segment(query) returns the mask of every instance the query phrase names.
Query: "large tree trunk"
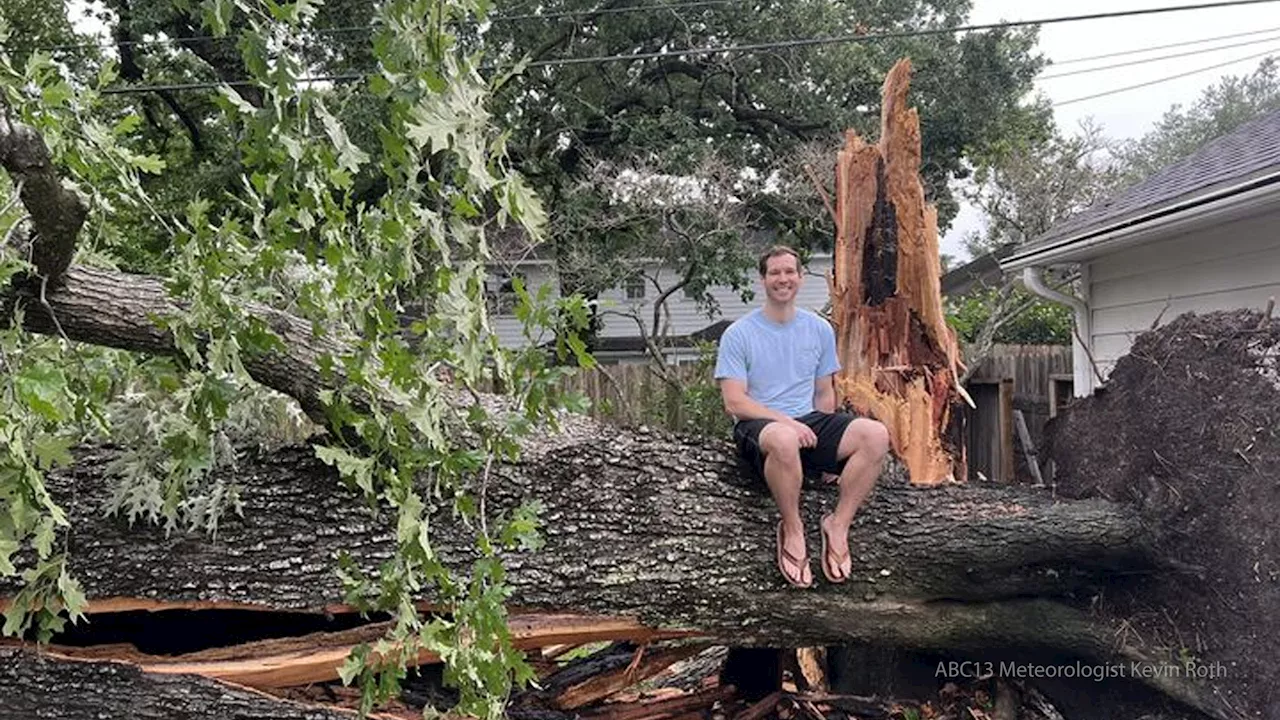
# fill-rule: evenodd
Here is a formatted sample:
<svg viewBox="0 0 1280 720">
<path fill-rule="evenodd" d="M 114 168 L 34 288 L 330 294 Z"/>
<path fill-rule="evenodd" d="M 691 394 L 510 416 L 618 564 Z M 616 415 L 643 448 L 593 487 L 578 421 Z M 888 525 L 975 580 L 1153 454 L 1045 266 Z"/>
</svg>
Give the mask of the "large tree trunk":
<svg viewBox="0 0 1280 720">
<path fill-rule="evenodd" d="M 545 548 L 507 557 L 514 606 L 638 616 L 652 627 L 691 627 L 741 642 L 826 642 L 883 632 L 894 617 L 956 615 L 927 606 L 938 599 L 989 602 L 1069 591 L 1116 569 L 1148 567 L 1150 554 L 1142 523 L 1122 506 L 1103 501 L 1057 502 L 1047 495 L 992 487 L 917 489 L 895 480 L 880 488 L 851 530 L 855 570 L 850 582 L 805 593 L 790 591 L 773 565 L 774 510 L 765 488 L 744 482 L 728 445 L 610 428 L 608 442 L 603 429 L 583 419 L 518 465 L 495 467 L 486 504 L 495 515 L 534 498 L 543 504 Z M 237 605 L 317 611 L 342 602 L 332 558 L 347 550 L 369 571 L 392 553 L 391 527 L 364 507 L 308 449 L 299 448 L 241 460 L 239 476 L 245 518 L 224 520 L 216 538 L 166 532 L 100 515 L 110 481 L 103 474 L 115 451 L 103 448 L 83 452 L 72 469 L 53 475 L 50 488 L 71 518 L 72 569 L 93 599 L 121 607 L 130 600 Z M 458 532 L 452 519 L 433 520 L 433 541 L 447 561 L 463 567 L 470 556 L 470 532 Z M 834 491 L 814 489 L 805 502 L 809 529 L 833 503 Z M 910 622 L 893 631 L 914 646 L 928 642 Z M 842 619 L 835 605 L 859 611 Z M 1001 635 L 1012 631 L 991 629 L 982 635 Z"/>
<path fill-rule="evenodd" d="M 942 309 L 936 208 L 926 203 L 919 173 L 921 158 L 920 120 L 916 111 L 906 105 L 911 66 L 904 58 L 886 77 L 883 94 L 881 136 L 878 145 L 868 145 L 851 130 L 836 163 L 836 247 L 831 288 L 833 319 L 842 369 L 836 381 L 841 400 L 858 412 L 883 422 L 889 430 L 893 452 L 905 463 L 912 483 L 927 485 L 966 478 L 963 448 L 947 441 L 952 406 L 965 394 L 957 381 L 961 366 L 955 334 L 946 324 Z"/>
<path fill-rule="evenodd" d="M 1115 644 L 1114 631 L 1076 608 L 1047 599 L 1104 582 L 1113 571 L 1154 569 L 1153 536 L 1126 507 L 1101 500 L 1059 502 L 1044 493 L 977 486 L 921 489 L 895 475 L 881 486 L 852 529 L 851 542 L 856 567 L 849 583 L 800 592 L 783 584 L 773 564 L 773 504 L 762 486 L 745 483 L 729 446 L 652 433 L 605 430 L 584 420 L 569 423 L 564 433 L 548 438 L 518 465 L 498 467 L 487 502 L 498 513 L 530 498 L 544 503 L 545 548 L 506 558 L 514 608 L 611 616 L 639 640 L 648 631 L 684 631 L 729 644 L 774 646 L 864 643 L 953 652 L 1023 649 L 1101 662 L 1143 661 L 1137 652 Z M 216 539 L 134 526 L 100 515 L 109 480 L 102 473 L 115 451 L 103 447 L 81 453 L 74 467 L 51 478 L 52 490 L 71 516 L 72 572 L 80 578 L 90 599 L 90 613 L 130 609 L 242 607 L 337 612 L 344 610 L 333 558 L 345 549 L 369 572 L 392 552 L 389 524 L 372 516 L 306 448 L 243 459 L 238 477 L 245 506 L 244 518 L 224 522 Z M 462 569 L 471 555 L 466 534 L 444 516 L 433 521 L 434 542 L 447 562 Z M 833 491 L 814 488 L 803 507 L 809 529 L 834 501 Z M 1193 684 L 1156 680 L 1163 690 L 1203 708 L 1213 707 Z M 0 596 L 17 588 L 0 584 Z"/>
</svg>

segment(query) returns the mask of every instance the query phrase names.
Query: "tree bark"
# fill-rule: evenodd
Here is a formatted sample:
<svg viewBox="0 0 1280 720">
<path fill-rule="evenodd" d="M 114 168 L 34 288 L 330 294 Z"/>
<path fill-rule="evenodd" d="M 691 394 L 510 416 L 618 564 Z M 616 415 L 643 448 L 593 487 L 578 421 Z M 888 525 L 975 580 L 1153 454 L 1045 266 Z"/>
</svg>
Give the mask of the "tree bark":
<svg viewBox="0 0 1280 720">
<path fill-rule="evenodd" d="M 1114 631 L 1081 611 L 1049 599 L 1105 581 L 1111 572 L 1154 570 L 1153 535 L 1125 506 L 1098 500 L 1059 502 L 1043 492 L 984 486 L 917 488 L 892 472 L 857 518 L 850 536 L 855 569 L 850 582 L 799 592 L 785 585 L 774 567 L 774 508 L 764 487 L 744 481 L 729 445 L 642 431 L 608 430 L 575 418 L 558 434 L 531 445 L 522 463 L 495 467 L 486 505 L 497 514 L 533 498 L 543 503 L 545 548 L 505 557 L 512 608 L 589 613 L 638 622 L 656 631 L 689 631 L 722 644 L 780 646 L 864 643 L 956 652 L 1026 649 L 1103 662 L 1144 661 L 1138 654 L 1116 644 Z M 346 551 L 369 573 L 393 552 L 390 522 L 373 516 L 307 448 L 293 448 L 238 463 L 245 517 L 225 520 L 216 538 L 178 533 L 102 517 L 100 509 L 110 482 L 103 471 L 117 451 L 97 447 L 80 451 L 75 465 L 48 478 L 51 491 L 71 516 L 70 569 L 84 584 L 92 613 L 134 608 L 243 607 L 271 610 L 341 611 L 343 596 L 333 570 L 338 552 Z M 443 514 L 432 519 L 433 543 L 446 563 L 463 570 L 472 556 L 471 533 Z M 804 506 L 811 554 L 818 548 L 817 520 L 836 500 L 832 488 L 807 491 Z M 1207 707 L 1195 686 L 1156 677 L 1161 690 L 1201 708 Z M 0 580 L 0 597 L 17 591 L 13 579 Z"/>
<path fill-rule="evenodd" d="M 254 691 L 199 677 L 159 675 L 144 672 L 128 664 L 112 662 L 84 662 L 42 657 L 30 649 L 0 648 L 0 688 L 4 688 L 4 699 L 0 706 L 0 720 L 35 720 L 40 719 L 81 720 L 354 720 L 355 712 L 287 701 Z"/>
<path fill-rule="evenodd" d="M 1101 501 L 1057 502 L 1046 495 L 990 487 L 918 489 L 894 479 L 882 486 L 855 523 L 851 536 L 856 572 L 849 583 L 800 594 L 787 591 L 773 564 L 773 508 L 765 488 L 743 482 L 729 446 L 658 434 L 603 429 L 576 418 L 517 465 L 495 467 L 487 503 L 493 514 L 507 511 L 526 499 L 542 502 L 546 546 L 538 552 L 507 557 L 514 606 L 638 615 L 654 627 L 694 627 L 731 640 L 832 642 L 848 634 L 879 632 L 908 615 L 954 617 L 956 612 L 926 605 L 941 600 L 985 602 L 1070 591 L 1115 569 L 1146 567 L 1150 553 L 1143 525 L 1122 506 Z M 110 486 L 104 469 L 116 455 L 112 448 L 82 450 L 74 466 L 49 477 L 51 491 L 71 517 L 71 568 L 93 600 L 132 599 L 315 610 L 342 603 L 332 559 L 345 550 L 370 572 L 392 553 L 392 531 L 385 518 L 374 517 L 307 448 L 241 459 L 237 478 L 245 508 L 244 519 L 225 519 L 216 538 L 176 533 L 102 517 L 100 509 Z M 444 517 L 433 520 L 433 540 L 445 560 L 462 567 L 470 557 L 470 532 Z M 817 550 L 816 520 L 834 501 L 834 492 L 825 488 L 809 492 L 805 505 L 811 553 Z M 856 617 L 838 618 L 836 610 L 811 607 L 828 603 L 857 609 Z M 0 592 L 13 591 L 12 579 L 0 581 Z M 902 627 L 904 640 L 919 631 Z"/>
</svg>

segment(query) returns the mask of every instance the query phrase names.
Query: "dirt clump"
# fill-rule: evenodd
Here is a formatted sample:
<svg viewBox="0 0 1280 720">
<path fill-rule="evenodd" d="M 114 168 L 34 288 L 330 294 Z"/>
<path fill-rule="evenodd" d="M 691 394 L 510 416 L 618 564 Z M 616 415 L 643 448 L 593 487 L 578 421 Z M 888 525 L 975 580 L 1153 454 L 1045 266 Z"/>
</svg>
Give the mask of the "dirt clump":
<svg viewBox="0 0 1280 720">
<path fill-rule="evenodd" d="M 1066 498 L 1101 497 L 1134 504 L 1159 533 L 1155 551 L 1166 567 L 1148 575 L 1119 579 L 1093 599 L 1098 612 L 1116 619 L 1120 640 L 1203 673 L 1215 697 L 1242 717 L 1280 719 L 1280 654 L 1275 643 L 1280 634 L 1280 321 L 1249 310 L 1181 316 L 1165 326 L 1138 336 L 1129 354 L 1118 361 L 1104 388 L 1075 404 L 1047 427 L 1049 451 L 1056 465 L 1055 491 Z"/>
</svg>

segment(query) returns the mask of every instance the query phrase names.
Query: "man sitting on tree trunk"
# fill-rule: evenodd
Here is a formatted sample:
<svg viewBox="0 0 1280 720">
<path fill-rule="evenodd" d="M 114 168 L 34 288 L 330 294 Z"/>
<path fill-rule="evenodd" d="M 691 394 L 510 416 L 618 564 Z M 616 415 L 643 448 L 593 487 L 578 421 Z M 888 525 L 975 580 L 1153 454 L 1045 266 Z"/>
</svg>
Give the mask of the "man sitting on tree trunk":
<svg viewBox="0 0 1280 720">
<path fill-rule="evenodd" d="M 834 375 L 840 368 L 833 329 L 828 322 L 813 312 L 796 307 L 796 297 L 804 280 L 799 255 L 791 248 L 776 245 L 761 255 L 758 267 L 767 298 L 763 306 L 732 323 L 720 340 L 715 376 L 720 383 L 725 409 L 735 420 L 734 439 L 745 462 L 764 478 L 781 513 L 776 535 L 778 567 L 789 584 L 807 588 L 813 584 L 799 504 L 803 476 L 824 473 L 839 474 L 839 500 L 835 511 L 821 518 L 823 575 L 834 584 L 849 579 L 852 563 L 848 548 L 848 530 L 855 514 L 877 481 L 889 444 L 888 430 L 880 422 L 837 411 Z"/>
</svg>

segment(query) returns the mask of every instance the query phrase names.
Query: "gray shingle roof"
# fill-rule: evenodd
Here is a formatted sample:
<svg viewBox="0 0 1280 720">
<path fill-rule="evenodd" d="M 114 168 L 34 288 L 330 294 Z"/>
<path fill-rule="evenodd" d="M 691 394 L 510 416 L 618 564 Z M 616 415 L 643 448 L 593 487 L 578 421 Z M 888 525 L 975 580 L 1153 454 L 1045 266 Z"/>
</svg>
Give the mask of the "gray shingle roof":
<svg viewBox="0 0 1280 720">
<path fill-rule="evenodd" d="M 1194 154 L 1169 166 L 1109 199 L 1101 201 L 1061 223 L 1019 250 L 1016 255 L 1025 255 L 1073 236 L 1083 234 L 1154 211 L 1165 209 L 1191 199 L 1280 170 L 1280 111 L 1273 111 L 1257 118 L 1229 133 L 1206 144 Z"/>
</svg>

